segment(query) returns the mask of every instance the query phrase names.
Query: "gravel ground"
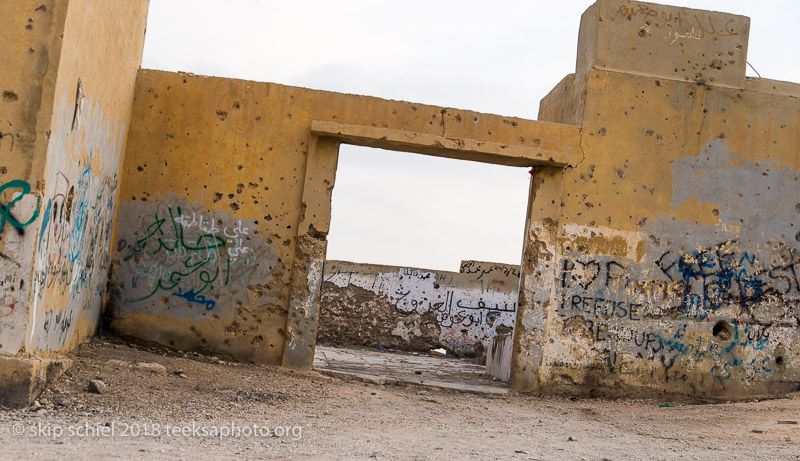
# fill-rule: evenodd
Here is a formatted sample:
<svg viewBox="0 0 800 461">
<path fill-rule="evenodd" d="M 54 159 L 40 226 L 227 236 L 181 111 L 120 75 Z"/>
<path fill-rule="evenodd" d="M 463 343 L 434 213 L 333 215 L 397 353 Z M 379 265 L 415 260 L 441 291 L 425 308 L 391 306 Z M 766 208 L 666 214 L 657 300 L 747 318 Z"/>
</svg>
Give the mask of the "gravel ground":
<svg viewBox="0 0 800 461">
<path fill-rule="evenodd" d="M 277 368 L 225 362 L 205 356 L 160 351 L 126 344 L 106 337 L 83 346 L 75 356 L 73 369 L 42 394 L 38 405 L 27 410 L 0 411 L 0 459 L 135 459 L 177 459 L 190 460 L 288 458 L 319 459 L 585 459 L 589 460 L 664 459 L 800 459 L 800 425 L 784 423 L 800 419 L 800 397 L 728 404 L 662 406 L 670 402 L 634 400 L 579 400 L 534 397 L 516 394 L 490 396 L 391 385 L 383 386 L 333 379 L 314 373 L 295 373 Z M 102 394 L 88 392 L 89 381 L 97 379 L 107 385 Z"/>
</svg>

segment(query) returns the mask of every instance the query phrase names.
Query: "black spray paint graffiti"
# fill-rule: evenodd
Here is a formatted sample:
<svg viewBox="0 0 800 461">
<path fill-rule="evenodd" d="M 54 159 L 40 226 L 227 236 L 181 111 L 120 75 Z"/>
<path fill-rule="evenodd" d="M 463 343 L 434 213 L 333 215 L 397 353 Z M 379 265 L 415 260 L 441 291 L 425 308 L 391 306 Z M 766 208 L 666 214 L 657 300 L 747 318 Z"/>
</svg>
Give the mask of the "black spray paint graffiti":
<svg viewBox="0 0 800 461">
<path fill-rule="evenodd" d="M 680 304 L 687 316 L 703 319 L 718 309 L 731 306 L 741 306 L 758 322 L 773 323 L 777 320 L 789 320 L 776 318 L 774 305 L 780 310 L 797 305 L 800 300 L 800 281 L 798 277 L 800 271 L 798 253 L 793 247 L 782 245 L 779 250 L 766 261 L 760 261 L 756 254 L 739 250 L 737 240 L 730 240 L 705 249 L 678 255 L 671 251 L 665 252 L 656 262 L 662 273 L 672 282 L 677 282 L 683 293 Z"/>
<path fill-rule="evenodd" d="M 557 310 L 566 332 L 585 332 L 593 342 L 604 344 L 597 349 L 605 358 L 594 365 L 613 371 L 620 347 L 637 357 L 657 361 L 661 371 L 651 371 L 666 380 L 679 379 L 686 374 L 664 372 L 683 359 L 697 360 L 704 359 L 714 360 L 714 379 L 729 379 L 734 371 L 752 376 L 771 373 L 778 368 L 772 357 L 746 355 L 743 350 L 764 351 L 769 343 L 771 329 L 777 327 L 796 328 L 799 324 L 797 307 L 800 297 L 797 251 L 792 246 L 774 244 L 758 254 L 741 250 L 735 239 L 707 248 L 680 254 L 670 251 L 663 253 L 650 269 L 605 257 L 588 260 L 579 255 L 563 258 L 559 281 L 560 301 Z M 698 323 L 724 308 L 727 316 L 735 316 L 726 326 L 724 334 Z M 640 320 L 667 320 L 664 324 L 644 323 Z"/>
</svg>

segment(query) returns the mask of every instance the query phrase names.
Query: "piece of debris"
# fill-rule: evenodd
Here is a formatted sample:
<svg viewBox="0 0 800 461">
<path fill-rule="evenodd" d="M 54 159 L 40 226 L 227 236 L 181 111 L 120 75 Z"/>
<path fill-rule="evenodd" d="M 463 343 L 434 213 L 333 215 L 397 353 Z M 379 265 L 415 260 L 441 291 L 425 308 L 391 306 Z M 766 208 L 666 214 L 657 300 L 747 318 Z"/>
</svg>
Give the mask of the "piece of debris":
<svg viewBox="0 0 800 461">
<path fill-rule="evenodd" d="M 572 442 L 573 441 L 577 441 L 577 440 L 573 438 L 570 435 L 567 440 L 568 441 Z"/>
<path fill-rule="evenodd" d="M 61 397 L 56 400 L 56 405 L 60 406 L 65 407 L 69 406 L 69 399 L 68 399 L 64 397 Z"/>
<path fill-rule="evenodd" d="M 431 349 L 429 352 L 433 354 L 444 355 L 442 356 L 447 355 L 447 351 L 443 348 L 439 348 L 435 349 Z"/>
<path fill-rule="evenodd" d="M 414 373 L 418 375 L 420 375 L 423 373 L 420 371 L 415 371 Z"/>
<path fill-rule="evenodd" d="M 163 365 L 153 362 L 138 362 L 135 367 L 144 371 L 148 371 L 157 374 L 167 374 L 167 369 Z"/>
<path fill-rule="evenodd" d="M 677 405 L 670 403 L 666 403 L 668 404 L 662 404 L 658 406 L 661 408 L 671 408 L 676 406 Z"/>
<path fill-rule="evenodd" d="M 30 409 L 31 412 L 34 412 L 43 407 L 41 405 L 40 402 L 37 400 L 35 400 L 31 406 Z"/>
<path fill-rule="evenodd" d="M 754 429 L 750 431 L 753 433 L 755 433 L 759 434 L 764 433 L 764 430 L 758 429 Z"/>
<path fill-rule="evenodd" d="M 105 393 L 107 387 L 106 383 L 100 380 L 89 380 L 88 391 L 94 393 L 101 394 Z"/>
<path fill-rule="evenodd" d="M 798 421 L 796 420 L 780 420 L 779 419 L 778 424 L 789 424 L 794 425 L 798 424 Z"/>
<path fill-rule="evenodd" d="M 522 454 L 529 454 L 529 452 L 524 450 L 515 450 L 515 453 Z"/>
</svg>

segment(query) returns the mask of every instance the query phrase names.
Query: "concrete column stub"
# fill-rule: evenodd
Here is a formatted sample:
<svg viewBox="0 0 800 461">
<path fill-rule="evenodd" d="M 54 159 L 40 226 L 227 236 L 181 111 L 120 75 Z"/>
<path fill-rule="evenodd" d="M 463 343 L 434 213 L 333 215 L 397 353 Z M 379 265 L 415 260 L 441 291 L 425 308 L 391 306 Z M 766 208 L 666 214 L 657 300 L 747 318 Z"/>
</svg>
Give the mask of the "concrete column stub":
<svg viewBox="0 0 800 461">
<path fill-rule="evenodd" d="M 740 87 L 744 86 L 750 22 L 748 17 L 724 13 L 621 0 L 599 0 L 582 14 L 580 29 L 576 71 L 579 76 L 585 75 L 591 68 L 648 75 L 670 79 L 726 86 Z"/>
</svg>

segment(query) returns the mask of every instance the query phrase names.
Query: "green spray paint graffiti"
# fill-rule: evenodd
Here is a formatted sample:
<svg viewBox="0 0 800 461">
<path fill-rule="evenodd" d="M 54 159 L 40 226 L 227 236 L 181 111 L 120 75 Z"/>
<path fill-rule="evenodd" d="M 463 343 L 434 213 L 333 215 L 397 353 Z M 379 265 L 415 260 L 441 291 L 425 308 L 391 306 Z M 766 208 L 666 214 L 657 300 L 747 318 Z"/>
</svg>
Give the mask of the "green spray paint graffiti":
<svg viewBox="0 0 800 461">
<path fill-rule="evenodd" d="M 12 208 L 27 195 L 31 192 L 31 187 L 29 183 L 23 180 L 13 180 L 0 186 L 0 195 L 7 189 L 21 189 L 20 193 L 5 205 L 0 202 L 0 233 L 2 233 L 7 222 L 21 234 L 24 234 L 24 229 L 36 220 L 39 217 L 40 197 L 37 197 L 37 203 L 34 211 L 29 219 L 23 222 L 17 219 L 12 213 Z"/>
</svg>

